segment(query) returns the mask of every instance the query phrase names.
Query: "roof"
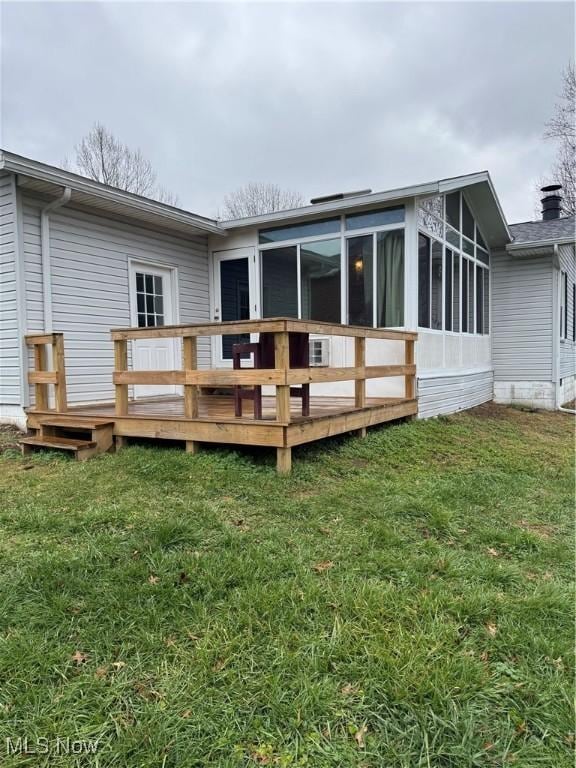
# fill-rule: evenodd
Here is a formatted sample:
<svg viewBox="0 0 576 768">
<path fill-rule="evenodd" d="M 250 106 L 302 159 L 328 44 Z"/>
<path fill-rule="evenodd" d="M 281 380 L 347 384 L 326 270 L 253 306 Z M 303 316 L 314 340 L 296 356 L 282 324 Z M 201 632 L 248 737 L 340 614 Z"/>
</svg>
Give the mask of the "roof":
<svg viewBox="0 0 576 768">
<path fill-rule="evenodd" d="M 255 216 L 220 222 L 221 227 L 226 230 L 274 224 L 315 218 L 324 215 L 396 202 L 419 196 L 428 196 L 445 193 L 465 188 L 468 199 L 474 209 L 476 217 L 483 233 L 490 245 L 504 245 L 512 240 L 502 209 L 494 188 L 490 175 L 486 170 L 476 173 L 443 179 L 374 193 L 362 194 L 351 197 Z"/>
<path fill-rule="evenodd" d="M 548 220 L 530 221 L 509 225 L 513 238 L 512 246 L 531 244 L 537 244 L 541 246 L 544 244 L 553 244 L 561 242 L 574 242 L 576 239 L 576 217 L 574 215 Z"/>
<path fill-rule="evenodd" d="M 75 173 L 52 166 L 0 149 L 0 169 L 17 174 L 20 187 L 53 197 L 61 196 L 64 189 L 69 188 L 71 192 L 70 202 L 105 211 L 110 214 L 114 214 L 138 220 L 152 226 L 189 235 L 202 234 L 226 234 L 217 221 L 129 192 L 98 182 Z"/>
</svg>

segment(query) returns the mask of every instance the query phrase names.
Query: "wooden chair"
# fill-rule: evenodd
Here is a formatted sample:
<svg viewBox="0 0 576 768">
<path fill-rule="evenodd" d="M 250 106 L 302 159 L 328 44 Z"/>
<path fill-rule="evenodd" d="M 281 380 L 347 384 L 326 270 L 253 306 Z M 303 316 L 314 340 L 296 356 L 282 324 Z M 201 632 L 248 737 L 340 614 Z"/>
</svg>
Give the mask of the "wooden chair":
<svg viewBox="0 0 576 768">
<path fill-rule="evenodd" d="M 275 367 L 274 333 L 261 333 L 259 342 L 233 344 L 232 350 L 233 368 L 237 370 L 242 368 L 242 356 L 248 354 L 253 355 L 254 360 L 253 368 L 271 369 Z M 289 352 L 290 368 L 309 368 L 309 335 L 304 333 L 289 333 Z M 242 417 L 242 399 L 251 399 L 254 403 L 254 419 L 262 419 L 262 388 L 260 384 L 250 388 L 234 385 L 234 405 L 236 417 Z M 300 398 L 302 402 L 302 416 L 309 416 L 310 410 L 310 384 L 304 384 L 298 387 L 290 387 L 290 396 Z"/>
</svg>

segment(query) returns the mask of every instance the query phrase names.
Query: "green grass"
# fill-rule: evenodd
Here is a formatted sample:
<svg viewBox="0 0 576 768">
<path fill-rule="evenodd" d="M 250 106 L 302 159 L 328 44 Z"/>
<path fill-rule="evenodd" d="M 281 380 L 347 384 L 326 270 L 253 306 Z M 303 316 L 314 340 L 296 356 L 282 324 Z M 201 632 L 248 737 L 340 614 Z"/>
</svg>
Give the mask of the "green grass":
<svg viewBox="0 0 576 768">
<path fill-rule="evenodd" d="M 458 416 L 375 429 L 363 441 L 353 438 L 330 441 L 296 452 L 292 477 L 277 478 L 272 455 L 209 449 L 193 457 L 179 449 L 136 446 L 80 464 L 48 453 L 22 458 L 9 446 L 0 458 L 0 766 L 175 766 L 284 766 L 389 768 L 503 766 L 563 768 L 572 764 L 573 423 L 568 415 L 524 413 L 513 409 L 486 407 Z M 9 756 L 5 737 L 49 738 L 52 755 Z M 97 755 L 78 757 L 54 754 L 55 738 L 99 739 Z"/>
</svg>

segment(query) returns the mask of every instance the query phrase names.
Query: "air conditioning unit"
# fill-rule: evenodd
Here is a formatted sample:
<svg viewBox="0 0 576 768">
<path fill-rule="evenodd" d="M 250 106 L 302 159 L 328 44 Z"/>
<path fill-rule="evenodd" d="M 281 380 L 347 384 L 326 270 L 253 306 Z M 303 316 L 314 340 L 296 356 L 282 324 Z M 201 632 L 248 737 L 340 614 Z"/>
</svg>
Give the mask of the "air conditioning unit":
<svg viewBox="0 0 576 768">
<path fill-rule="evenodd" d="M 309 342 L 309 363 L 310 367 L 329 367 L 329 338 L 312 338 Z"/>
</svg>

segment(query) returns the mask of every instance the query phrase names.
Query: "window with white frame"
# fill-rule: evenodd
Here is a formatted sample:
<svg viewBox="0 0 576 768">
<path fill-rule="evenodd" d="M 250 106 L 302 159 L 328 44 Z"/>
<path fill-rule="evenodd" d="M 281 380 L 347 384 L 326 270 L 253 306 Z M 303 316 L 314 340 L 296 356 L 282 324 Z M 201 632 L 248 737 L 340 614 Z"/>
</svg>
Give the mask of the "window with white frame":
<svg viewBox="0 0 576 768">
<path fill-rule="evenodd" d="M 560 340 L 566 340 L 568 335 L 568 276 L 566 272 L 561 271 L 560 276 Z"/>
<path fill-rule="evenodd" d="M 489 333 L 490 324 L 489 309 L 490 305 L 489 252 L 465 197 L 459 190 L 445 195 L 439 195 L 420 201 L 418 213 L 419 236 L 418 271 L 418 323 L 421 328 L 442 331 L 483 335 Z"/>
<path fill-rule="evenodd" d="M 346 322 L 353 325 L 401 328 L 404 324 L 404 206 L 395 206 L 364 211 L 316 221 L 259 230 L 261 274 L 262 317 L 287 316 L 334 323 Z"/>
</svg>

